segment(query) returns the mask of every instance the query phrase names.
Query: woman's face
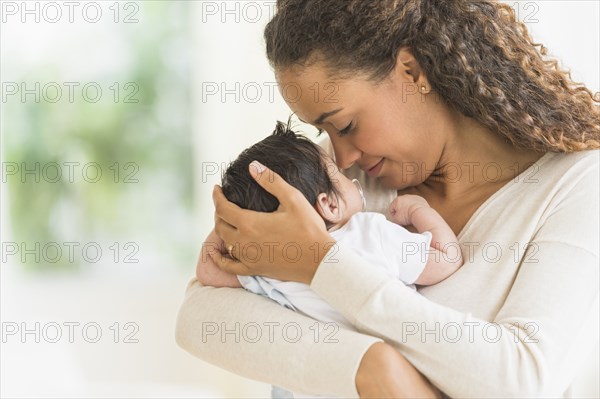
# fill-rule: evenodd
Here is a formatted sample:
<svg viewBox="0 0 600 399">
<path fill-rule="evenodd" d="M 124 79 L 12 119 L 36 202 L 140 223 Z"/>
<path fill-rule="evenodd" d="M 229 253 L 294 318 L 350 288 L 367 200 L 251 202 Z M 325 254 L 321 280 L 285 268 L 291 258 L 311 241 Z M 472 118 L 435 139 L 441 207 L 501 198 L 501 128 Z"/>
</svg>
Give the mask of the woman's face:
<svg viewBox="0 0 600 399">
<path fill-rule="evenodd" d="M 333 82 L 328 78 L 324 68 L 317 65 L 300 69 L 295 68 L 278 71 L 276 75 L 281 93 L 291 110 L 302 120 L 326 131 L 333 145 L 337 165 L 343 170 L 356 163 L 370 175 L 381 179 L 382 183 L 391 188 L 400 189 L 422 183 L 436 167 L 444 147 L 442 131 L 446 130 L 440 116 L 445 107 L 430 94 L 424 95 L 418 92 L 419 83 L 415 84 L 414 73 L 400 63 L 388 78 L 378 85 L 359 77 Z"/>
</svg>

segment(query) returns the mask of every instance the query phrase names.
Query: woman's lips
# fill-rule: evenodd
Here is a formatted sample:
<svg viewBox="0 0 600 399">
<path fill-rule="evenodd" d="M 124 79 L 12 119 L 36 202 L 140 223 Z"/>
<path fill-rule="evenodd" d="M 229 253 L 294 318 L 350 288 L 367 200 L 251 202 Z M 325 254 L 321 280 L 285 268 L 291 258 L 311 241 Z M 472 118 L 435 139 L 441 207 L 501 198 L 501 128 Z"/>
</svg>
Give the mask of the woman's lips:
<svg viewBox="0 0 600 399">
<path fill-rule="evenodd" d="M 366 171 L 369 176 L 375 177 L 380 173 L 382 166 L 384 162 L 384 158 L 382 158 L 378 163 L 371 168 Z"/>
</svg>

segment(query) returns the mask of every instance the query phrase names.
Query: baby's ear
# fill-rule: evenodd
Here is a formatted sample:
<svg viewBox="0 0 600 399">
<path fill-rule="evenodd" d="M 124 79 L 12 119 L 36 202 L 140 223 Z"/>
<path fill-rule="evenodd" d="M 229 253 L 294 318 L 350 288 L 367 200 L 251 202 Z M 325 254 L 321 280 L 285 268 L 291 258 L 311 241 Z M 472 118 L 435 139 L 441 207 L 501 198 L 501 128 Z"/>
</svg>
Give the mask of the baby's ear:
<svg viewBox="0 0 600 399">
<path fill-rule="evenodd" d="M 320 216 L 325 220 L 332 223 L 338 223 L 341 217 L 336 199 L 334 195 L 328 195 L 324 193 L 320 193 L 317 198 L 317 203 L 315 207 Z"/>
</svg>

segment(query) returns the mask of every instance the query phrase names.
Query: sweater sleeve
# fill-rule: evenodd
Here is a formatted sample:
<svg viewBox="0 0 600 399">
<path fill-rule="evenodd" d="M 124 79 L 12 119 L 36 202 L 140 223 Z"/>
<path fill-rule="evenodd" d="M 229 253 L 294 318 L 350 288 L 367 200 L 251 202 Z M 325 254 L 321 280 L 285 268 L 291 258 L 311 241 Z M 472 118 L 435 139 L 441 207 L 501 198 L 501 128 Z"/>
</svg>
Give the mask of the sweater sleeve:
<svg viewBox="0 0 600 399">
<path fill-rule="evenodd" d="M 597 326 L 599 285 L 598 226 L 598 171 L 587 175 L 550 210 L 533 237 L 519 264 L 514 280 L 508 282 L 506 300 L 493 320 L 484 320 L 431 301 L 386 276 L 360 259 L 348 248 L 338 246 L 334 256 L 327 255 L 317 271 L 311 283 L 311 288 L 345 316 L 358 330 L 379 337 L 395 345 L 405 357 L 437 387 L 451 397 L 559 397 L 567 390 L 592 343 Z M 327 289 L 335 284 L 338 290 Z M 475 265 L 484 269 L 487 264 Z"/>
<path fill-rule="evenodd" d="M 215 288 L 202 285 L 194 278 L 188 285 L 184 301 L 179 312 L 176 325 L 176 341 L 183 349 L 209 363 L 246 377 L 280 386 L 293 391 L 316 395 L 332 395 L 342 397 L 358 397 L 354 379 L 362 358 L 371 345 L 382 340 L 371 336 L 344 329 L 338 329 L 287 309 L 266 298 L 248 292 L 240 288 Z"/>
</svg>

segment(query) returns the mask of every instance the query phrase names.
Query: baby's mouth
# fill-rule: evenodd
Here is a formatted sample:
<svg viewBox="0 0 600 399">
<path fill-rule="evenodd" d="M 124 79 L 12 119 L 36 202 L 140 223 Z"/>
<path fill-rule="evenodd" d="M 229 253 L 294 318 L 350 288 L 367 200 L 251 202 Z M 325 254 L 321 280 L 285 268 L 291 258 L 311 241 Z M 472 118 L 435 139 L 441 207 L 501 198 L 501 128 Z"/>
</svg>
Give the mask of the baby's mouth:
<svg viewBox="0 0 600 399">
<path fill-rule="evenodd" d="M 352 183 L 354 183 L 358 190 L 361 197 L 363 206 L 362 210 L 363 212 L 366 211 L 366 201 L 362 187 L 358 179 L 352 179 Z"/>
</svg>

